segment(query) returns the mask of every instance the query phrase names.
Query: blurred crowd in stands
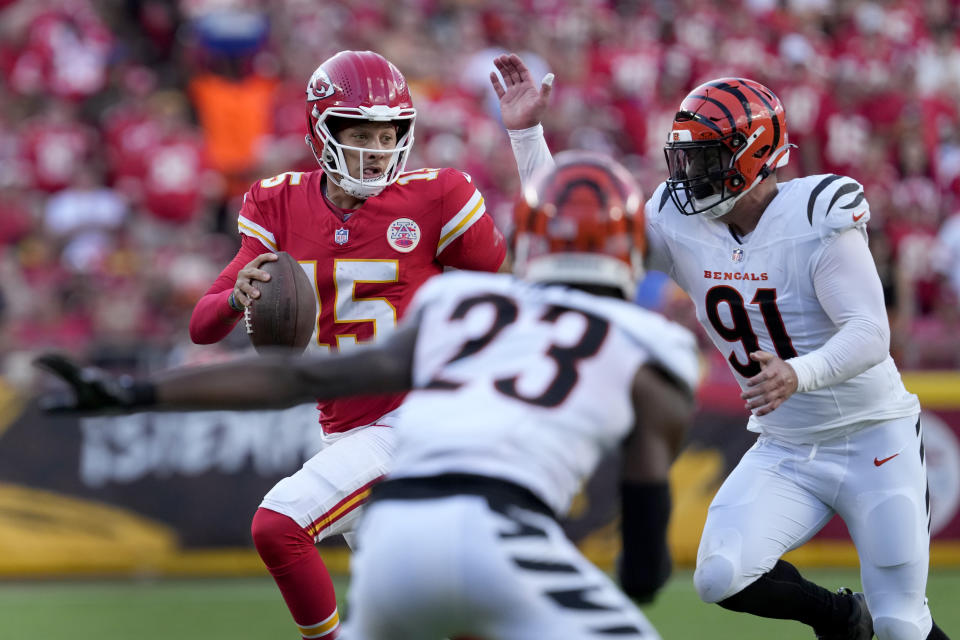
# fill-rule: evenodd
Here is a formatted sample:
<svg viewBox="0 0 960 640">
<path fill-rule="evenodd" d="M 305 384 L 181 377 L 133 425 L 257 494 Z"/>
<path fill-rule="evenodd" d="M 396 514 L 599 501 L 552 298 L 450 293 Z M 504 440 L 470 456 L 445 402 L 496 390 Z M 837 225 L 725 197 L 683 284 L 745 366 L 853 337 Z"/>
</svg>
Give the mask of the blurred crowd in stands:
<svg viewBox="0 0 960 640">
<path fill-rule="evenodd" d="M 888 298 L 895 358 L 905 368 L 958 368 L 960 359 L 960 2 L 953 0 L 508 0 L 0 0 L 0 374 L 17 381 L 27 374 L 29 357 L 40 349 L 62 349 L 103 364 L 141 370 L 217 358 L 249 345 L 240 331 L 218 346 L 192 348 L 186 331 L 192 306 L 236 251 L 238 202 L 252 181 L 290 170 L 313 170 L 316 165 L 305 144 L 304 86 L 314 67 L 341 49 L 373 49 L 395 62 L 409 80 L 417 109 L 415 153 L 407 167 L 454 166 L 470 173 L 506 232 L 519 179 L 487 77 L 494 56 L 506 50 L 522 54 L 537 79 L 550 70 L 558 75 L 546 134 L 553 149 L 582 148 L 611 152 L 625 161 L 649 192 L 666 176 L 662 145 L 678 101 L 702 80 L 733 74 L 753 78 L 774 89 L 786 105 L 791 141 L 799 146 L 781 178 L 828 172 L 848 174 L 864 183 L 871 206 L 870 238 Z M 642 302 L 695 325 L 688 302 L 673 286 L 654 276 L 641 289 Z"/>
</svg>

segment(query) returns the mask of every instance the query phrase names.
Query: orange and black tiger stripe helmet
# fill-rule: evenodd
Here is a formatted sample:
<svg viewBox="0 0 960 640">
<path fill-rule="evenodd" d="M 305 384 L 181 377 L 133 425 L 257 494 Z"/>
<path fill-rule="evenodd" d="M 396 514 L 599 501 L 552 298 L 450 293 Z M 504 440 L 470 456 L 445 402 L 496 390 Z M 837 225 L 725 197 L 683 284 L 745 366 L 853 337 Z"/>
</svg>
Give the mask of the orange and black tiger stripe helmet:
<svg viewBox="0 0 960 640">
<path fill-rule="evenodd" d="M 783 105 L 772 91 L 758 82 L 741 78 L 722 78 L 701 84 L 684 98 L 676 115 L 665 148 L 669 173 L 667 184 L 674 202 L 681 212 L 688 215 L 702 214 L 713 219 L 727 213 L 739 198 L 778 168 L 787 165 L 790 147 Z"/>
<path fill-rule="evenodd" d="M 627 299 L 633 299 L 637 282 L 642 277 L 645 234 L 642 191 L 625 168 L 607 155 L 584 151 L 565 151 L 554 156 L 556 164 L 535 175 L 515 207 L 515 270 L 519 276 L 536 281 L 599 286 L 618 290 Z"/>
</svg>

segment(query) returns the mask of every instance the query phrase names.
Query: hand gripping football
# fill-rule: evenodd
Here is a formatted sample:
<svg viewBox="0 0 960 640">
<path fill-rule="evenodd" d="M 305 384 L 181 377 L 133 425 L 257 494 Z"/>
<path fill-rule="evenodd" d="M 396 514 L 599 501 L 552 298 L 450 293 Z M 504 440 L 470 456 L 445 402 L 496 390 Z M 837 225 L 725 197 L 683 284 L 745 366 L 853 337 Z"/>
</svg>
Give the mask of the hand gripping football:
<svg viewBox="0 0 960 640">
<path fill-rule="evenodd" d="M 272 276 L 268 282 L 257 281 L 255 285 L 261 294 L 245 311 L 245 322 L 247 334 L 257 351 L 262 353 L 267 347 L 287 347 L 302 353 L 309 342 L 316 325 L 316 295 L 306 274 L 296 260 L 289 253 L 278 251 L 278 260 L 264 263 L 259 267 Z"/>
</svg>

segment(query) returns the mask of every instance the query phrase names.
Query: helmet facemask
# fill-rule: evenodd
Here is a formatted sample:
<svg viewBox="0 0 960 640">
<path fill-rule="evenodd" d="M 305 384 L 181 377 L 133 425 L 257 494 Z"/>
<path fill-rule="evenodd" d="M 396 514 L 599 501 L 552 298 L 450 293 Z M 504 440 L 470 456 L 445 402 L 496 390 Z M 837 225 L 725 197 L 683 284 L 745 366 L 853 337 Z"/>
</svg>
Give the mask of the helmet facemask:
<svg viewBox="0 0 960 640">
<path fill-rule="evenodd" d="M 330 108 L 320 113 L 318 109 L 314 112 L 315 124 L 312 136 L 307 136 L 307 142 L 329 180 L 349 195 L 361 200 L 378 195 L 385 187 L 395 182 L 405 167 L 414 138 L 415 109 L 376 105 L 372 107 L 346 108 Z M 392 122 L 397 128 L 397 145 L 391 149 L 377 149 L 347 145 L 339 142 L 329 126 L 330 117 L 354 120 L 358 124 L 366 122 Z M 372 153 L 389 156 L 389 160 L 383 172 L 374 178 L 363 178 L 365 156 Z M 350 175 L 346 152 L 360 153 L 360 177 Z M 315 141 L 319 141 L 322 148 L 318 151 Z"/>
<path fill-rule="evenodd" d="M 764 166 L 750 185 L 740 169 L 738 161 L 763 131 L 762 127 L 748 139 L 737 130 L 723 137 L 702 141 L 687 141 L 667 142 L 665 153 L 669 175 L 667 182 L 668 190 L 675 205 L 684 215 L 702 215 L 710 220 L 721 217 L 730 211 L 738 200 L 771 172 Z"/>
</svg>

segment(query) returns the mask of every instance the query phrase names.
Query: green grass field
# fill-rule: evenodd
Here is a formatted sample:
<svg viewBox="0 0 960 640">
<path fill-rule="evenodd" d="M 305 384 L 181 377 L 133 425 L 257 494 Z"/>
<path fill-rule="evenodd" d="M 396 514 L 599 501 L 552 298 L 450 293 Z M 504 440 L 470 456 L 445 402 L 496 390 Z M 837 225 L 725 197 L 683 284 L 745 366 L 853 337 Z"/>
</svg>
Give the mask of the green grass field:
<svg viewBox="0 0 960 640">
<path fill-rule="evenodd" d="M 7 640 L 115 640 L 133 638 L 137 640 L 215 640 L 292 639 L 297 637 L 273 582 L 267 579 L 233 579 L 23 582 L 0 583 L 0 639 Z M 689 572 L 677 572 L 656 603 L 645 611 L 666 639 L 747 640 L 751 639 L 812 640 L 813 633 L 798 623 L 762 620 L 700 603 L 694 591 Z M 928 592 L 936 620 L 946 632 L 957 638 L 960 630 L 960 570 L 938 570 L 931 574 Z M 804 574 L 827 587 L 859 586 L 857 574 L 847 570 L 810 570 Z M 346 593 L 347 579 L 337 579 L 339 593 Z"/>
</svg>

